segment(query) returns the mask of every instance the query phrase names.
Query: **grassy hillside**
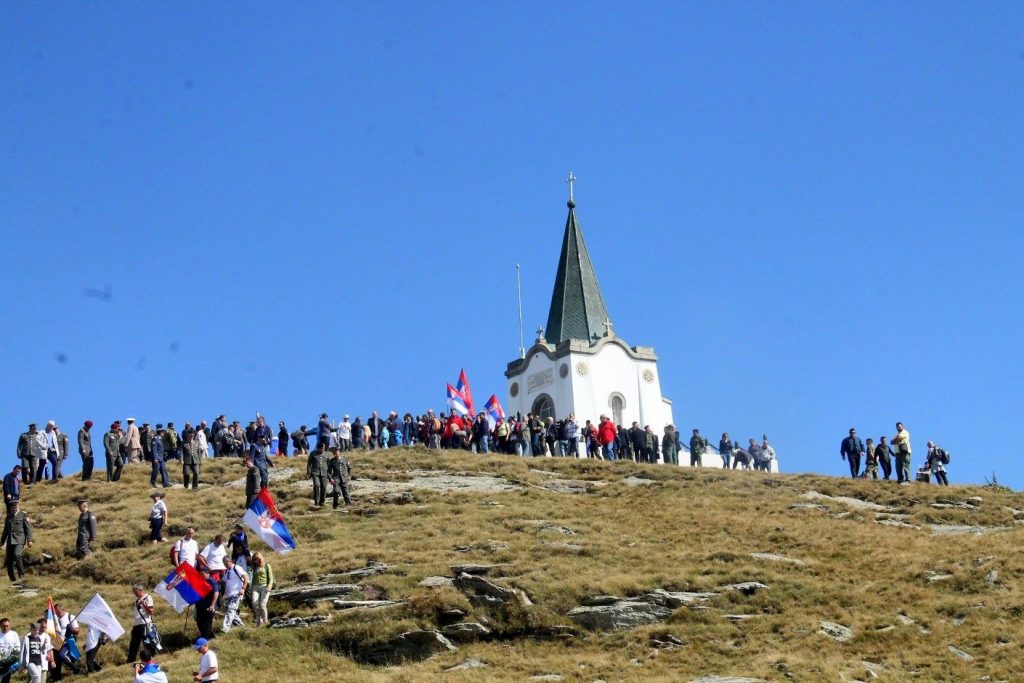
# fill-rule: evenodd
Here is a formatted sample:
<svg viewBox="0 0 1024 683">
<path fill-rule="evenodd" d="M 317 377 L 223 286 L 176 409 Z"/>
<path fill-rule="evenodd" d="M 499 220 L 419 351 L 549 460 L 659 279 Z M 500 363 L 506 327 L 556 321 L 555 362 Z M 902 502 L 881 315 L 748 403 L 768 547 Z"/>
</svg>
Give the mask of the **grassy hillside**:
<svg viewBox="0 0 1024 683">
<path fill-rule="evenodd" d="M 226 680 L 422 681 L 427 680 L 505 681 L 554 674 L 568 681 L 687 681 L 712 674 L 799 681 L 868 679 L 870 667 L 885 681 L 1019 680 L 1024 664 L 1024 558 L 1024 495 L 989 487 L 939 487 L 743 472 L 640 466 L 632 464 L 430 452 L 414 448 L 354 456 L 356 504 L 349 511 L 313 510 L 302 482 L 304 467 L 292 459 L 277 468 L 295 467 L 270 487 L 300 547 L 294 554 L 270 558 L 282 588 L 381 561 L 389 570 L 360 579 L 353 597 L 402 601 L 385 609 L 336 610 L 330 603 L 296 607 L 271 599 L 271 616 L 333 615 L 327 624 L 298 629 L 241 629 L 214 640 Z M 148 471 L 136 465 L 121 484 L 70 480 L 28 488 L 23 501 L 38 533 L 25 586 L 39 595 L 19 594 L 0 579 L 0 612 L 12 618 L 19 634 L 51 595 L 74 612 L 97 590 L 130 628 L 132 582 L 154 586 L 169 570 L 166 545 L 148 544 Z M 228 533 L 242 512 L 243 489 L 227 485 L 244 475 L 239 461 L 205 461 L 200 492 L 173 489 L 167 499 L 174 538 L 185 525 L 196 526 L 202 546 L 217 532 Z M 717 593 L 673 610 L 662 622 L 624 631 L 594 632 L 576 626 L 566 615 L 588 595 L 639 596 L 658 589 Z M 367 664 L 374 647 L 403 631 L 436 628 L 453 608 L 491 629 L 488 638 L 421 661 L 389 667 Z M 533 605 L 478 606 L 454 586 L 420 586 L 426 576 L 452 576 L 452 564 L 499 563 L 486 580 L 523 590 Z M 157 618 L 169 650 L 158 657 L 173 681 L 189 680 L 199 657 L 185 644 L 197 631 L 158 599 Z M 97 553 L 83 562 L 73 559 L 75 500 L 88 496 L 101 524 Z M 100 681 L 127 681 L 126 638 L 102 650 Z M 842 643 L 821 632 L 823 620 L 850 628 L 853 637 Z M 384 502 L 385 493 L 412 485 L 449 489 L 411 488 L 412 503 Z M 722 587 L 750 581 L 767 585 L 751 594 Z M 442 673 L 471 657 L 488 667 Z M 462 484 L 501 485 L 502 490 L 468 491 Z M 754 552 L 776 555 L 798 562 L 753 557 Z M 808 493 L 859 499 L 842 502 Z M 576 635 L 550 627 L 572 625 Z"/>
</svg>

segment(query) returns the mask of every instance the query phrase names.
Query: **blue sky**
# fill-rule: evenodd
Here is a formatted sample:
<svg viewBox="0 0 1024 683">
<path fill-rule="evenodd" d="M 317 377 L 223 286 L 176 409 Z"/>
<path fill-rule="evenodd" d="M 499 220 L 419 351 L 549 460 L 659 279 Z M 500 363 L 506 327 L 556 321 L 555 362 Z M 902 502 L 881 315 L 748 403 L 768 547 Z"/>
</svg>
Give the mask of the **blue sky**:
<svg viewBox="0 0 1024 683">
<path fill-rule="evenodd" d="M 130 414 L 154 423 L 264 414 L 293 426 L 319 415 L 442 407 L 444 386 L 465 366 L 477 397 L 505 393 L 504 368 L 518 347 L 514 263 L 521 262 L 527 334 L 545 321 L 565 218 L 566 173 L 574 170 L 579 216 L 616 331 L 630 343 L 656 347 L 664 386 L 681 428 L 773 438 L 784 470 L 843 474 L 838 442 L 852 424 L 865 436 L 891 435 L 896 419 L 906 422 L 919 455 L 929 437 L 952 450 L 951 480 L 980 482 L 995 470 L 1001 482 L 1024 487 L 1024 469 L 1013 445 L 1021 426 L 1024 170 L 1024 6 L 1014 2 L 968 3 L 7 3 L 0 4 L 0 239 L 6 255 L 2 278 L 0 433 L 9 441 L 8 468 L 24 424 L 54 419 L 73 432 L 86 417 L 102 426 Z M 109 303 L 83 294 L 110 286 Z"/>
</svg>

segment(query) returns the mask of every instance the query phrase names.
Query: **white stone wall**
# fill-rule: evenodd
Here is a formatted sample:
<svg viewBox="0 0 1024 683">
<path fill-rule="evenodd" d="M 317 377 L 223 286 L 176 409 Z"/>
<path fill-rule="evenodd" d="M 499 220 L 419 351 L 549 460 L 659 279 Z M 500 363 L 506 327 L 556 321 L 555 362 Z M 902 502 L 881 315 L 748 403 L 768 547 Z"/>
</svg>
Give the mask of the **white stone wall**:
<svg viewBox="0 0 1024 683">
<path fill-rule="evenodd" d="M 672 423 L 672 404 L 661 396 L 660 381 L 656 360 L 635 360 L 619 344 L 609 343 L 600 348 L 596 355 L 572 352 L 554 361 L 542 352 L 534 352 L 528 356 L 527 370 L 509 380 L 508 414 L 520 412 L 524 415 L 531 411 L 534 402 L 539 395 L 546 393 L 554 400 L 556 416 L 562 418 L 573 412 L 581 426 L 589 419 L 596 424 L 601 414 L 613 415 L 609 400 L 614 393 L 621 394 L 625 403 L 621 424 L 627 427 L 634 421 L 650 426 L 659 435 L 666 425 Z M 512 382 L 517 382 L 520 388 L 516 397 L 511 396 Z"/>
</svg>

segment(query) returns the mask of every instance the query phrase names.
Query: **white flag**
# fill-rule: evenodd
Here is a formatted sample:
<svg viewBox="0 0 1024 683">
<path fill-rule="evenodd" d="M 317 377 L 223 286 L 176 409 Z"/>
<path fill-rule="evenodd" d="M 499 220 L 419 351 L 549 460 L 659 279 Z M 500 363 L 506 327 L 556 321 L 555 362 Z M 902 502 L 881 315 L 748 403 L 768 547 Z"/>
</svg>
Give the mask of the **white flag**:
<svg viewBox="0 0 1024 683">
<path fill-rule="evenodd" d="M 100 594 L 96 593 L 76 617 L 79 622 L 86 624 L 107 635 L 114 642 L 126 632 L 120 624 L 109 607 Z"/>
</svg>

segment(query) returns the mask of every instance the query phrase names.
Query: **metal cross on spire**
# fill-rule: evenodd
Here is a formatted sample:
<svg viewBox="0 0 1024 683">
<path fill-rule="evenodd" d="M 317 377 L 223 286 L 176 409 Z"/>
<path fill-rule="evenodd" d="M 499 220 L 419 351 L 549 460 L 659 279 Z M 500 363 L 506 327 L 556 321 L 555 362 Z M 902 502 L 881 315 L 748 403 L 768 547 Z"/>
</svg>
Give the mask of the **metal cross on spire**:
<svg viewBox="0 0 1024 683">
<path fill-rule="evenodd" d="M 566 181 L 569 185 L 569 200 L 570 202 L 574 201 L 573 191 L 574 183 L 577 179 L 570 170 Z"/>
</svg>

